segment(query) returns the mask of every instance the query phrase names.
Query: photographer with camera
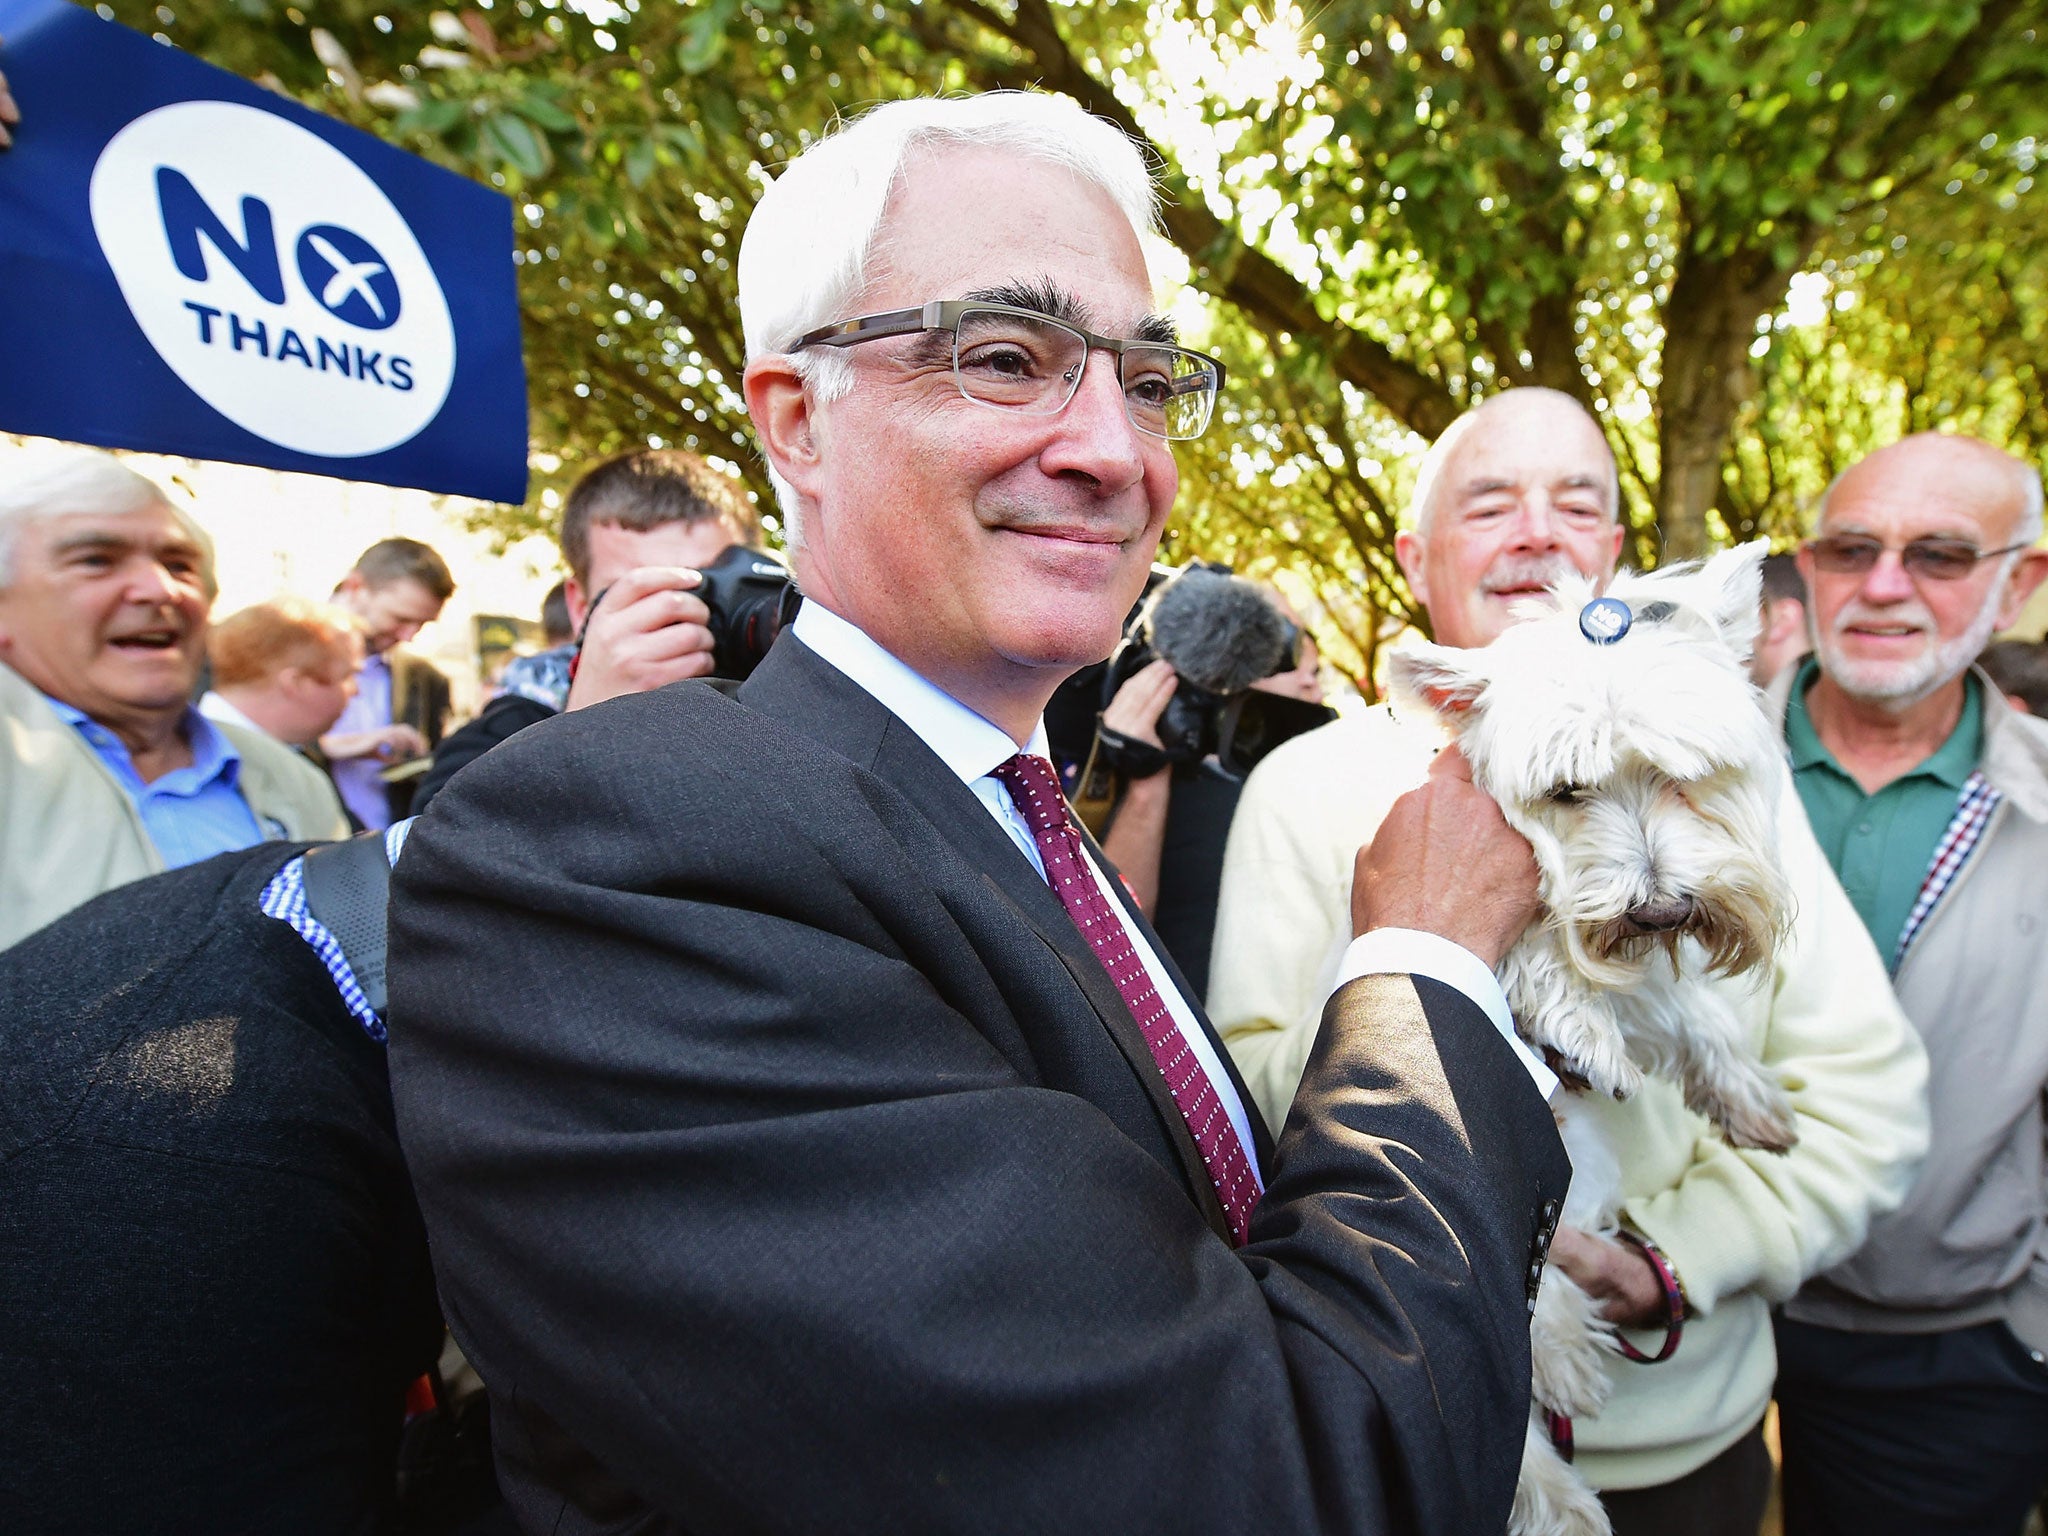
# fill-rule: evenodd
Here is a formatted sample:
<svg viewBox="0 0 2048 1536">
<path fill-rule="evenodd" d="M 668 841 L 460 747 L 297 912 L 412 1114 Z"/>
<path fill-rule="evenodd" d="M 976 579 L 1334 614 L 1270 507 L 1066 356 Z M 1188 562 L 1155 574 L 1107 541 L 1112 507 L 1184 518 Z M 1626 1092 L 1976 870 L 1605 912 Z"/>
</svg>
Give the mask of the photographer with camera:
<svg viewBox="0 0 2048 1536">
<path fill-rule="evenodd" d="M 588 471 L 569 492 L 558 542 L 571 572 L 564 591 L 575 640 L 509 664 L 501 679 L 501 691 L 474 720 L 444 740 L 413 800 L 418 813 L 461 767 L 532 723 L 612 698 L 699 677 L 744 678 L 772 642 L 794 601 L 786 568 L 754 547 L 760 538 L 759 516 L 738 485 L 693 454 L 677 449 L 631 451 Z"/>
<path fill-rule="evenodd" d="M 1155 586 L 1107 669 L 1090 771 L 1083 775 L 1082 798 L 1109 799 L 1102 844 L 1197 995 L 1205 994 L 1225 841 L 1246 773 L 1272 748 L 1335 717 L 1323 704 L 1316 646 L 1277 596 L 1218 567 L 1197 564 L 1172 574 Z"/>
</svg>

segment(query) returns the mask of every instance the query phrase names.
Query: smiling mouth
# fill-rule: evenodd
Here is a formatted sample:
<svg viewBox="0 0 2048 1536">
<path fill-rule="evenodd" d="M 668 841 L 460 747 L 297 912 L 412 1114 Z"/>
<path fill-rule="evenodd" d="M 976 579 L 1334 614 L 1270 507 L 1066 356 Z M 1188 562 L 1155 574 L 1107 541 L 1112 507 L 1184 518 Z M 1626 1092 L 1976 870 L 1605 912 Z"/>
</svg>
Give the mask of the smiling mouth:
<svg viewBox="0 0 2048 1536">
<path fill-rule="evenodd" d="M 1121 551 L 1129 541 L 1115 530 L 1060 526 L 1022 526 L 1006 525 L 1005 531 L 1025 537 L 1082 548 L 1089 548 L 1108 551 Z"/>
<path fill-rule="evenodd" d="M 182 638 L 181 632 L 168 629 L 153 629 L 110 638 L 109 643 L 112 647 L 126 651 L 168 652 L 177 648 Z"/>
</svg>

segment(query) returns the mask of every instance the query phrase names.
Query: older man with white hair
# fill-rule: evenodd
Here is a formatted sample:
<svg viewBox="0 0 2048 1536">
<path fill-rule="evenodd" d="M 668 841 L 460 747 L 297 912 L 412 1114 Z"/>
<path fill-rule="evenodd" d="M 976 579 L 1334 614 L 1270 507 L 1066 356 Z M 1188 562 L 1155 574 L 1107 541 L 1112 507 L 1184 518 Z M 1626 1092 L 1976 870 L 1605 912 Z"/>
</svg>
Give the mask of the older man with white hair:
<svg viewBox="0 0 2048 1536">
<path fill-rule="evenodd" d="M 1903 1207 L 1874 1223 L 1863 1251 L 1812 1282 L 1783 1308 L 1779 1394 L 1788 1536 L 2017 1532 L 2048 1478 L 2048 1119 L 2048 724 L 2013 709 L 1972 660 L 2048 575 L 2041 477 L 2032 467 L 1974 438 L 1929 433 L 1912 437 L 1863 458 L 1832 485 L 1799 563 L 1812 594 L 1816 655 L 1776 687 L 1801 799 L 1828 856 L 1889 967 L 1900 1000 L 1928 1047 L 1933 1136 L 1926 1163 Z"/>
<path fill-rule="evenodd" d="M 134 879 L 272 838 L 327 838 L 347 834 L 335 794 L 317 768 L 262 733 L 213 723 L 193 707 L 214 591 L 211 547 L 203 532 L 151 482 L 95 449 L 29 450 L 0 460 L 0 948 L 11 944 L 94 895 Z"/>
<path fill-rule="evenodd" d="M 1897 1203 L 1925 1139 L 1922 1055 L 1888 990 L 1881 965 L 1786 789 L 1778 838 L 1797 913 L 1766 986 L 1719 981 L 1764 1061 L 1790 1095 L 1800 1143 L 1785 1156 L 1729 1148 L 1668 1081 L 1653 1078 L 1627 1103 L 1593 1098 L 1587 1107 L 1622 1162 L 1622 1241 L 1560 1228 L 1550 1257 L 1627 1329 L 1633 1355 L 1611 1357 L 1605 1410 L 1570 1426 L 1579 1469 L 1597 1490 L 1620 1536 L 1755 1536 L 1771 1479 L 1761 1428 L 1774 1374 L 1769 1305 L 1856 1246 L 1872 1213 Z M 1381 706 L 1284 744 L 1249 776 L 1226 855 L 1210 1002 L 1213 1015 L 1263 1109 L 1282 1114 L 1319 1036 L 1315 993 L 1327 984 L 1353 895 L 1352 849 L 1377 838 L 1386 806 L 1421 780 L 1445 740 L 1440 726 Z M 1615 464 L 1597 422 L 1573 399 L 1547 389 L 1510 389 L 1462 416 L 1431 449 L 1417 479 L 1414 526 L 1400 535 L 1395 552 L 1442 645 L 1485 646 L 1511 624 L 1513 604 L 1569 571 L 1604 579 L 1621 547 Z"/>
<path fill-rule="evenodd" d="M 533 1528 L 807 1531 L 1474 1532 L 1499 1529 L 1509 1509 L 1528 1377 L 1527 1300 L 1566 1174 L 1560 1145 L 1487 968 L 1533 911 L 1534 861 L 1488 799 L 1450 773 L 1399 808 L 1361 883 L 1360 940 L 1277 1148 L 1144 918 L 1070 819 L 1046 753 L 1043 708 L 1065 676 L 1108 654 L 1144 581 L 1178 484 L 1172 445 L 1207 427 L 1222 373 L 1158 312 L 1141 240 L 1154 215 L 1145 162 L 1127 138 L 1058 97 L 1014 94 L 884 105 L 804 153 L 763 194 L 738 256 L 750 412 L 785 503 L 804 608 L 734 698 L 696 682 L 615 700 L 524 731 L 457 775 L 419 824 L 396 871 L 392 911 L 393 1089 L 452 1327 L 489 1386 L 507 1496 Z"/>
</svg>

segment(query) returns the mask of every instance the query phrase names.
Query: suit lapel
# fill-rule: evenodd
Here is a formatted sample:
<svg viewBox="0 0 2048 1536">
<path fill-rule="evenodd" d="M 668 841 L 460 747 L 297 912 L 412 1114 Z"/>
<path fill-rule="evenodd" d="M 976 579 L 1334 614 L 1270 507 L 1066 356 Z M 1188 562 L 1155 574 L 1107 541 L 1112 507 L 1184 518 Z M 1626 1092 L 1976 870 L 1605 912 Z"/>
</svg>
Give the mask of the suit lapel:
<svg viewBox="0 0 2048 1536">
<path fill-rule="evenodd" d="M 740 701 L 815 740 L 878 777 L 909 800 L 1006 901 L 1066 971 L 1142 1087 L 1176 1153 L 1185 1184 L 1212 1227 L 1229 1241 L 1230 1227 L 1196 1143 L 1130 1010 L 1059 900 L 971 790 L 893 712 L 791 635 L 784 635 L 738 694 Z M 1248 1095 L 1237 1085 L 1258 1136 L 1262 1133 Z M 1102 857 L 1083 830 L 1083 840 L 1099 863 Z M 1184 998 L 1191 997 L 1183 980 L 1173 973 Z M 1148 941 L 1163 955 L 1148 927 Z"/>
</svg>

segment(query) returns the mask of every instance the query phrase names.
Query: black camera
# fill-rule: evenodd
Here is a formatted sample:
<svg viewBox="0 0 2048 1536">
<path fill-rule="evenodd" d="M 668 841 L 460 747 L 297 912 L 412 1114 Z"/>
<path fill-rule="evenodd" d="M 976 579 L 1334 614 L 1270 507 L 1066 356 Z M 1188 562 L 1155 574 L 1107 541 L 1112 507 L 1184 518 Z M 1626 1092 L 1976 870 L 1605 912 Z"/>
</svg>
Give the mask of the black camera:
<svg viewBox="0 0 2048 1536">
<path fill-rule="evenodd" d="M 734 544 L 701 569 L 701 581 L 695 593 L 710 610 L 708 625 L 714 641 L 714 676 L 735 680 L 745 679 L 765 655 L 784 626 L 791 620 L 801 600 L 787 568 L 765 553 Z"/>
<path fill-rule="evenodd" d="M 713 677 L 732 681 L 745 680 L 757 666 L 802 602 L 788 569 L 768 553 L 733 544 L 700 569 L 700 581 L 694 593 L 709 609 L 707 625 L 713 640 Z M 576 641 L 579 654 L 591 622 L 609 592 L 608 586 L 593 598 Z"/>
</svg>

